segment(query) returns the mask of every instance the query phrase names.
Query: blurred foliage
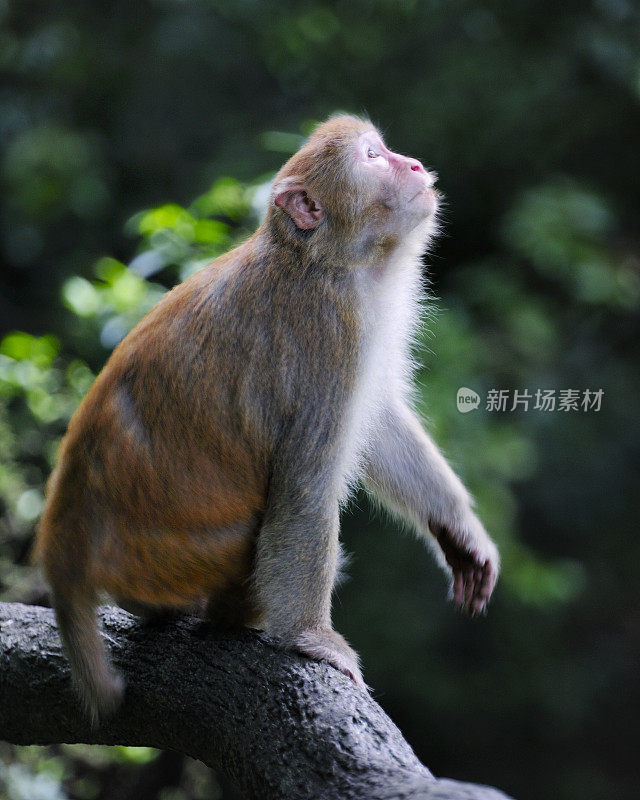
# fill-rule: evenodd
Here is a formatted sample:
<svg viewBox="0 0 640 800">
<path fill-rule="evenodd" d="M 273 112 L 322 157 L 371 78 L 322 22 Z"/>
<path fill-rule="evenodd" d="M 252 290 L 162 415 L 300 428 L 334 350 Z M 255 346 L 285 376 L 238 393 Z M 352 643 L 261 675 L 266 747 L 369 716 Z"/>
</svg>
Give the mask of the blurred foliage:
<svg viewBox="0 0 640 800">
<path fill-rule="evenodd" d="M 95 800 L 108 797 L 127 800 L 143 797 L 156 797 L 160 800 L 221 800 L 222 789 L 209 769 L 203 763 L 169 752 L 164 753 L 145 747 L 66 745 L 13 748 L 0 744 L 0 797 L 7 800 Z"/>
<path fill-rule="evenodd" d="M 271 175 L 321 118 L 338 109 L 369 113 L 396 149 L 418 156 L 437 169 L 445 195 L 444 232 L 428 260 L 435 297 L 419 344 L 418 403 L 432 431 L 476 497 L 480 514 L 499 543 L 505 567 L 488 618 L 467 622 L 443 602 L 445 582 L 428 555 L 358 496 L 343 524 L 353 575 L 336 596 L 336 623 L 362 654 L 368 682 L 433 772 L 496 784 L 521 799 L 634 798 L 638 792 L 633 767 L 638 742 L 640 625 L 637 571 L 640 547 L 635 534 L 640 443 L 637 369 L 640 353 L 640 7 L 628 0 L 569 0 L 560 7 L 545 0 L 289 2 L 164 0 L 70 3 L 0 0 L 0 323 L 0 571 L 0 598 L 45 602 L 44 587 L 28 561 L 32 533 L 43 502 L 43 488 L 67 421 L 111 350 L 168 288 L 246 237 L 263 213 Z M 201 765 L 143 749 L 0 748 L 0 798 L 234 798 Z M 575 413 L 456 411 L 455 397 L 462 385 L 485 397 L 489 389 L 605 389 L 601 411 Z"/>
</svg>

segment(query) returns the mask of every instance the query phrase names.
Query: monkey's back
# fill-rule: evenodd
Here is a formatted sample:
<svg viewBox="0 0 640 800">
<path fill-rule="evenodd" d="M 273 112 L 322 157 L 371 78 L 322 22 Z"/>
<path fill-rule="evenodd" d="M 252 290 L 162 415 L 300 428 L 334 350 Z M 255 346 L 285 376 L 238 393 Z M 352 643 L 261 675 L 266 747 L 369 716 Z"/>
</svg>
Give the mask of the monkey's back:
<svg viewBox="0 0 640 800">
<path fill-rule="evenodd" d="M 215 325 L 205 323 L 217 314 L 216 303 L 229 303 L 225 295 L 225 272 L 232 273 L 243 252 L 233 251 L 169 293 L 118 346 L 73 417 L 60 448 L 58 463 L 48 485 L 47 502 L 38 533 L 37 550 L 52 584 L 68 583 L 80 592 L 100 591 L 154 605 L 188 605 L 250 575 L 256 532 L 266 499 L 266 456 L 243 428 L 243 418 L 234 414 L 233 394 L 238 388 L 238 367 L 224 350 L 227 344 L 215 340 Z M 227 380 L 219 377 L 227 369 Z"/>
</svg>

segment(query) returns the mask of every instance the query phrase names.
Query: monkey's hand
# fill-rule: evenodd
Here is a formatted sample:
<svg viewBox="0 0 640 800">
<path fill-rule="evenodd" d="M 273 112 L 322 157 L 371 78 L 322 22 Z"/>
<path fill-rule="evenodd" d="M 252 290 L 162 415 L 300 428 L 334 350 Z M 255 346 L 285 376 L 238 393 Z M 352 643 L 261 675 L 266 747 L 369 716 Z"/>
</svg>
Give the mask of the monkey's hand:
<svg viewBox="0 0 640 800">
<path fill-rule="evenodd" d="M 469 510 L 462 520 L 453 524 L 431 522 L 429 526 L 441 549 L 453 575 L 452 596 L 453 602 L 469 615 L 474 616 L 485 611 L 497 580 L 499 568 L 499 554 L 495 545 L 476 516 Z"/>
<path fill-rule="evenodd" d="M 314 660 L 327 662 L 351 679 L 358 688 L 367 688 L 362 676 L 359 664 L 359 657 L 340 634 L 329 628 L 321 628 L 317 629 L 307 629 L 296 635 L 286 643 L 289 648 L 309 657 Z"/>
</svg>

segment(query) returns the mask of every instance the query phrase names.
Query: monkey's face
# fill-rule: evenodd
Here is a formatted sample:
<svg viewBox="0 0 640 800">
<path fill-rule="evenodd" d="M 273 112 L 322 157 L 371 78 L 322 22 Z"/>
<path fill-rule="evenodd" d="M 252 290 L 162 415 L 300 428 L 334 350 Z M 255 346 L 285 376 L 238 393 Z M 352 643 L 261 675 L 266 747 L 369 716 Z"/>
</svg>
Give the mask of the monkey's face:
<svg viewBox="0 0 640 800">
<path fill-rule="evenodd" d="M 343 115 L 332 118 L 319 127 L 306 144 L 283 166 L 275 181 L 270 221 L 282 238 L 301 243 L 326 256 L 328 252 L 355 254 L 356 258 L 366 257 L 369 252 L 379 252 L 379 248 L 389 249 L 403 242 L 411 242 L 421 250 L 435 229 L 434 220 L 438 203 L 438 194 L 434 188 L 436 175 L 426 171 L 419 161 L 393 152 L 387 148 L 380 134 L 368 121 Z"/>
<path fill-rule="evenodd" d="M 369 207 L 369 216 L 373 216 L 381 227 L 391 234 L 400 234 L 409 232 L 426 219 L 435 216 L 438 204 L 438 194 L 434 187 L 437 175 L 426 170 L 418 160 L 392 152 L 386 146 L 380 135 L 374 128 L 360 134 L 354 142 L 354 176 L 359 185 L 365 205 Z"/>
</svg>

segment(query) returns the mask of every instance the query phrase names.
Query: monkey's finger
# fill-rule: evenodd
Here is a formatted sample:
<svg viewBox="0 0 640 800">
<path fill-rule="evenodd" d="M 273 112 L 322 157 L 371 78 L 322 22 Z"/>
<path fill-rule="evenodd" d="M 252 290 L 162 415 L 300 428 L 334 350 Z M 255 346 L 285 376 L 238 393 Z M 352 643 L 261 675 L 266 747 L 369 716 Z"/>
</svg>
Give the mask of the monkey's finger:
<svg viewBox="0 0 640 800">
<path fill-rule="evenodd" d="M 486 605 L 484 601 L 480 601 L 476 599 L 473 602 L 470 614 L 471 617 L 474 618 L 484 613 L 486 609 Z"/>
<path fill-rule="evenodd" d="M 482 567 L 477 567 L 474 571 L 474 595 L 472 603 L 472 610 L 474 614 L 480 612 L 484 603 L 484 599 L 482 595 L 483 588 L 484 572 Z"/>
<path fill-rule="evenodd" d="M 495 585 L 495 574 L 490 563 L 486 561 L 481 572 L 481 578 L 477 583 L 477 588 L 473 603 L 474 612 L 481 613 L 486 610 L 487 605 Z"/>
<path fill-rule="evenodd" d="M 340 670 L 359 688 L 364 689 L 368 691 L 370 688 L 364 681 L 361 674 L 356 675 L 351 670 L 345 669 L 347 670 Z"/>
<path fill-rule="evenodd" d="M 482 580 L 479 589 L 479 593 L 484 599 L 489 600 L 495 586 L 497 576 L 490 562 L 487 560 L 483 566 L 482 575 Z"/>
<path fill-rule="evenodd" d="M 473 599 L 474 595 L 474 583 L 472 577 L 471 579 L 467 578 L 465 581 L 464 609 L 466 613 L 469 613 L 471 609 L 471 603 Z"/>
<path fill-rule="evenodd" d="M 472 566 L 466 566 L 464 570 L 464 586 L 465 590 L 464 599 L 464 609 L 467 613 L 471 613 L 471 604 L 475 594 L 476 583 L 475 580 L 475 572 Z"/>
<path fill-rule="evenodd" d="M 465 591 L 464 586 L 464 575 L 460 559 L 455 551 L 449 549 L 448 551 L 443 549 L 446 560 L 451 569 L 453 582 L 450 592 L 450 597 L 456 606 L 462 606 L 464 602 Z"/>
<path fill-rule="evenodd" d="M 462 575 L 459 570 L 454 569 L 452 572 L 452 578 L 453 580 L 450 591 L 450 598 L 455 606 L 461 606 L 464 596 L 464 583 Z"/>
</svg>

